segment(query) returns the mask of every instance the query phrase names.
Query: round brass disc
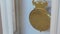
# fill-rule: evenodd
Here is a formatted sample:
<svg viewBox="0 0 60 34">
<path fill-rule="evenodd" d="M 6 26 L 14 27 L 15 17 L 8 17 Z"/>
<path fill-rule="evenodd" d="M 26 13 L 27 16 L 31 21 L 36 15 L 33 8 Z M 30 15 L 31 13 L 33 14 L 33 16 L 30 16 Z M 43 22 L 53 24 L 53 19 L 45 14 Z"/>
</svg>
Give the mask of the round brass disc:
<svg viewBox="0 0 60 34">
<path fill-rule="evenodd" d="M 29 16 L 29 19 L 32 26 L 36 29 L 40 31 L 45 31 L 49 29 L 50 27 L 50 17 L 48 15 L 47 11 L 42 9 L 36 9 L 32 10 Z"/>
</svg>

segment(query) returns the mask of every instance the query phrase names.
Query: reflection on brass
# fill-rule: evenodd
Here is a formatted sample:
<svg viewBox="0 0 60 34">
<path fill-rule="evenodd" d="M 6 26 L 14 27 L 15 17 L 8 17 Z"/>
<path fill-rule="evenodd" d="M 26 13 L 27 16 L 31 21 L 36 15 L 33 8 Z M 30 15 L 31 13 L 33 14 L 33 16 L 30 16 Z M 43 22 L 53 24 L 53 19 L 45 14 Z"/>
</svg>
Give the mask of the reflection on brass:
<svg viewBox="0 0 60 34">
<path fill-rule="evenodd" d="M 50 15 L 49 15 L 47 10 L 44 8 L 49 5 L 48 4 L 47 2 L 37 2 L 39 3 L 34 2 L 34 0 L 33 1 L 33 5 L 35 5 L 35 9 L 31 11 L 30 16 L 29 14 L 29 19 L 32 26 L 36 29 L 40 31 L 45 31 L 49 29 L 50 27 Z"/>
<path fill-rule="evenodd" d="M 41 1 L 35 2 L 34 1 L 34 0 L 32 2 L 34 6 L 35 4 L 35 8 L 43 8 L 44 9 L 47 5 L 48 7 L 48 2 L 47 1 L 43 2 L 44 1 L 39 2 Z"/>
</svg>

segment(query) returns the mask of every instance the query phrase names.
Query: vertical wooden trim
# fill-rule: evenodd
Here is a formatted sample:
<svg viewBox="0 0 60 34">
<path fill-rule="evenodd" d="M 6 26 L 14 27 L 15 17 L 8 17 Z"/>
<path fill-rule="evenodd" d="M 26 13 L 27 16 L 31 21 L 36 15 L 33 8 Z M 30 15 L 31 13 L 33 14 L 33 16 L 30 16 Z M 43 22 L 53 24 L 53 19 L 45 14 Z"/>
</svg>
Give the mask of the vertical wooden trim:
<svg viewBox="0 0 60 34">
<path fill-rule="evenodd" d="M 17 27 L 16 30 L 18 30 L 14 33 L 20 34 L 20 0 L 15 0 L 15 15 L 16 19 L 15 17 L 16 21 L 16 25 Z"/>
<path fill-rule="evenodd" d="M 58 0 L 52 0 L 52 4 L 51 13 L 51 25 L 50 30 L 50 34 L 57 34 L 57 26 L 58 22 L 57 24 L 58 20 L 58 8 L 59 10 L 58 4 Z"/>
<path fill-rule="evenodd" d="M 6 11 L 6 2 L 5 4 L 6 0 L 1 0 L 1 12 L 2 22 L 3 34 L 8 34 L 9 33 L 8 30 L 8 22 L 7 17 L 6 14 L 7 16 Z"/>
<path fill-rule="evenodd" d="M 13 20 L 12 16 L 13 12 L 12 14 L 13 10 L 13 0 L 1 0 L 1 11 L 2 23 L 3 30 L 3 34 L 13 34 Z"/>
<path fill-rule="evenodd" d="M 57 34 L 60 34 L 60 3 L 59 5 L 59 9 L 58 20 L 57 32 Z M 60 2 L 60 0 L 59 0 L 59 4 Z"/>
<path fill-rule="evenodd" d="M 16 9 L 15 4 L 15 0 L 13 0 L 13 10 L 12 14 L 13 18 L 13 31 L 16 32 L 17 30 L 17 26 L 16 23 L 17 25 L 16 18 L 16 11 L 15 7 Z"/>
</svg>

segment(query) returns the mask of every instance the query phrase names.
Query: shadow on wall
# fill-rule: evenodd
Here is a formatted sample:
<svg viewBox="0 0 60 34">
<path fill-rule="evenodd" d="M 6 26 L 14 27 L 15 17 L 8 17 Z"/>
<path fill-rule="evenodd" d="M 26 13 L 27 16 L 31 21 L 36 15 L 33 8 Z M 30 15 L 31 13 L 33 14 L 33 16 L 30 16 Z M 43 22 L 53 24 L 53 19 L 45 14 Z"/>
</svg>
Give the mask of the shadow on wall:
<svg viewBox="0 0 60 34">
<path fill-rule="evenodd" d="M 1 5 L 0 7 L 0 34 L 2 34 L 2 26 L 1 15 Z"/>
</svg>

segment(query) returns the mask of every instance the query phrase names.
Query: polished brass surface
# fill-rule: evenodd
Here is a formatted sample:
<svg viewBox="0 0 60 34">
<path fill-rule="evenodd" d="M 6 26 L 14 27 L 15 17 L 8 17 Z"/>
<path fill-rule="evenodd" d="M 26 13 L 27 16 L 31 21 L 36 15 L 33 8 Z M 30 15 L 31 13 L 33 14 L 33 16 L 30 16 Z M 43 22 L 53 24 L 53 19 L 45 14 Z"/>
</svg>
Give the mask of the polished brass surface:
<svg viewBox="0 0 60 34">
<path fill-rule="evenodd" d="M 32 10 L 29 16 L 29 19 L 32 26 L 36 29 L 40 31 L 45 31 L 49 29 L 50 27 L 50 15 L 49 15 L 47 10 L 45 9 L 47 5 L 48 7 L 48 3 L 46 2 L 37 2 L 39 3 L 33 2 L 33 5 L 35 5 L 35 9 Z M 33 1 L 34 1 L 35 0 L 33 0 Z"/>
<path fill-rule="evenodd" d="M 36 9 L 37 8 L 43 8 L 43 9 L 47 7 L 48 6 L 48 2 L 47 1 L 43 2 L 43 1 L 34 2 L 34 0 L 32 2 Z"/>
</svg>

